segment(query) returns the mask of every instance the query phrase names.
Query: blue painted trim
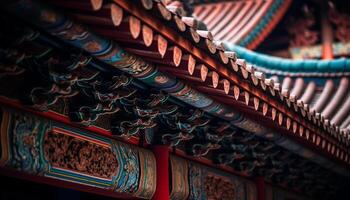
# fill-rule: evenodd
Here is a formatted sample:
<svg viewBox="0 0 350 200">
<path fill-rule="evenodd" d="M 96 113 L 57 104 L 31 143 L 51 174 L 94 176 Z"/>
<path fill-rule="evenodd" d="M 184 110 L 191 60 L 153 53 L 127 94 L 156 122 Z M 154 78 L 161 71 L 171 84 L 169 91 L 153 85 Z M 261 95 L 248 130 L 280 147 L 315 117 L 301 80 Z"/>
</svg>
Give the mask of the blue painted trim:
<svg viewBox="0 0 350 200">
<path fill-rule="evenodd" d="M 350 59 L 345 58 L 341 58 L 332 60 L 318 60 L 314 59 L 302 60 L 298 60 L 288 59 L 271 56 L 264 54 L 255 52 L 239 46 L 227 43 L 225 43 L 225 46 L 228 51 L 232 51 L 236 52 L 238 57 L 246 60 L 247 62 L 257 66 L 257 67 L 262 68 L 269 70 L 277 70 L 285 72 L 289 72 L 296 73 L 294 72 L 307 73 L 312 73 L 316 72 L 321 73 L 329 73 L 346 72 L 350 72 Z"/>
</svg>

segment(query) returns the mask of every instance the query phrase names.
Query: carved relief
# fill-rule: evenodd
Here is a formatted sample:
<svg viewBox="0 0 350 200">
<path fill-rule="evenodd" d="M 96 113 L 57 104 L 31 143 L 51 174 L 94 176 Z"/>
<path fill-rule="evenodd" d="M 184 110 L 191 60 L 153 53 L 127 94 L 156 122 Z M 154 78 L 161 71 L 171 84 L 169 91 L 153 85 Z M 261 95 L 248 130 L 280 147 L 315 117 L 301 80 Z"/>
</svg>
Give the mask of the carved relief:
<svg viewBox="0 0 350 200">
<path fill-rule="evenodd" d="M 91 58 L 83 55 L 82 51 L 77 49 L 71 48 L 69 53 L 57 48 L 53 48 L 49 45 L 46 45 L 42 40 L 46 37 L 26 26 L 13 21 L 13 19 L 4 19 L 0 18 L 1 22 L 6 24 L 8 28 L 8 33 L 0 35 L 0 40 L 3 45 L 0 51 L 1 56 L 0 73 L 0 77 L 6 75 L 16 75 L 21 74 L 20 79 L 25 83 L 17 89 L 22 91 L 18 96 L 23 103 L 37 109 L 47 111 L 48 107 L 56 103 L 58 99 L 72 97 L 79 93 L 75 85 L 79 79 L 78 74 L 81 68 L 89 63 Z"/>
<path fill-rule="evenodd" d="M 209 128 L 211 126 L 209 125 L 204 126 L 204 127 L 197 129 L 195 136 L 196 134 L 196 136 L 193 143 L 188 151 L 191 155 L 198 156 L 204 156 L 208 154 L 210 150 L 216 150 L 221 148 L 221 142 L 223 139 L 227 139 L 231 138 L 233 134 L 225 132 L 215 131 L 214 130 Z"/>
<path fill-rule="evenodd" d="M 198 157 L 199 156 L 203 156 L 207 155 L 209 151 L 213 150 L 218 149 L 221 147 L 219 144 L 208 142 L 209 143 L 201 144 L 196 144 L 192 145 L 191 150 L 190 154 L 191 153 L 194 156 Z"/>
<path fill-rule="evenodd" d="M 79 139 L 65 134 L 61 134 L 57 133 L 53 130 L 45 135 L 44 142 L 44 153 L 45 157 L 52 166 L 62 168 L 79 172 L 99 177 L 111 179 L 112 177 L 116 175 L 119 166 L 117 161 L 116 156 L 112 151 L 111 148 L 107 148 L 87 141 L 79 140 Z"/>
<path fill-rule="evenodd" d="M 226 180 L 222 177 L 217 177 L 212 175 L 208 175 L 205 179 L 204 181 L 205 189 L 207 195 L 207 199 L 210 200 L 234 200 L 235 198 L 235 187 L 231 181 L 227 180 Z"/>
<path fill-rule="evenodd" d="M 168 98 L 168 96 L 162 93 L 157 94 L 152 94 L 145 98 L 134 97 L 130 98 L 125 98 L 120 101 L 124 111 L 126 112 L 124 117 L 114 121 L 112 128 L 113 134 L 124 137 L 129 137 L 139 133 L 140 130 L 150 129 L 158 125 L 157 119 L 162 116 L 166 116 L 176 112 L 178 106 L 172 105 L 164 105 Z"/>
<path fill-rule="evenodd" d="M 22 172 L 44 176 L 65 181 L 72 181 L 78 183 L 95 187 L 100 187 L 118 192 L 128 193 L 134 196 L 148 199 L 152 197 L 155 191 L 156 185 L 156 167 L 155 158 L 152 152 L 96 135 L 62 126 L 61 124 L 47 120 L 28 114 L 18 113 L 12 110 L 6 111 L 2 113 L 1 128 L 1 153 L 0 166 L 4 167 L 12 168 Z"/>
<path fill-rule="evenodd" d="M 75 72 L 82 66 L 86 65 L 90 59 L 81 55 L 66 55 L 56 54 L 52 53 L 48 58 L 44 59 L 35 59 L 27 63 L 31 70 L 30 74 L 27 76 L 36 79 L 32 84 L 27 85 L 25 90 L 27 94 L 23 99 L 23 102 L 36 108 L 42 110 L 47 110 L 48 106 L 52 105 L 60 98 L 65 98 L 74 96 L 79 93 L 74 87 L 78 79 L 78 78 Z"/>
<path fill-rule="evenodd" d="M 175 200 L 180 200 L 187 199 L 189 192 L 188 171 L 188 161 L 185 160 L 174 156 L 170 156 L 171 170 L 171 192 L 170 199 Z"/>
<path fill-rule="evenodd" d="M 71 120 L 87 125 L 96 120 L 100 115 L 111 114 L 118 112 L 120 110 L 119 101 L 132 95 L 137 91 L 135 90 L 130 90 L 123 88 L 130 83 L 131 79 L 123 75 L 119 76 L 107 76 L 100 74 L 92 73 L 88 78 L 84 78 L 77 81 L 77 87 L 80 91 L 80 94 L 76 98 L 72 100 L 70 107 L 70 113 L 69 113 Z"/>
<path fill-rule="evenodd" d="M 141 176 L 143 180 L 144 179 L 146 174 L 145 173 L 141 174 L 140 166 L 140 162 L 138 152 L 137 153 L 138 150 L 126 144 L 115 142 L 113 144 L 113 148 L 116 152 L 120 167 L 123 170 L 118 175 L 115 182 L 115 191 L 120 192 L 134 193 L 137 192 L 139 185 L 139 180 Z M 150 181 L 153 179 L 147 179 Z M 149 183 L 153 185 L 155 184 L 153 183 Z M 152 172 L 155 174 L 155 171 Z"/>
<path fill-rule="evenodd" d="M 139 185 L 137 192 L 135 192 L 135 195 L 139 197 L 143 197 L 148 199 L 152 198 L 155 192 L 156 188 L 156 173 L 155 175 L 156 169 L 156 162 L 154 154 L 151 151 L 143 149 L 139 149 L 140 170 L 140 174 Z"/>
<path fill-rule="evenodd" d="M 162 115 L 161 117 L 161 121 L 164 125 L 164 132 L 167 132 L 166 133 L 162 135 L 162 143 L 164 144 L 168 144 L 172 146 L 174 146 L 178 145 L 181 141 L 185 141 L 193 139 L 195 137 L 194 132 L 196 130 L 203 126 L 204 126 L 209 123 L 208 119 L 203 118 L 203 111 L 197 109 L 189 114 L 183 114 L 179 112 L 174 113 L 166 115 Z"/>
<path fill-rule="evenodd" d="M 193 200 L 202 199 L 206 196 L 205 195 L 201 188 L 203 184 L 202 183 L 202 179 L 204 172 L 203 173 L 203 168 L 200 166 L 191 162 L 189 164 L 189 177 L 190 191 L 189 200 Z"/>
<path fill-rule="evenodd" d="M 32 173 L 40 173 L 45 167 L 45 163 L 40 162 L 40 140 L 41 136 L 45 133 L 48 127 L 46 123 L 38 120 L 33 116 L 17 114 L 17 113 L 8 118 L 9 121 L 4 121 L 2 126 L 6 126 L 7 123 L 9 127 L 12 127 L 10 134 L 12 135 L 12 141 L 11 150 L 12 148 L 11 155 L 12 159 L 9 164 L 18 170 L 24 171 Z"/>
<path fill-rule="evenodd" d="M 180 144 L 180 142 L 185 141 L 186 141 L 190 140 L 194 138 L 194 135 L 193 135 L 189 133 L 177 132 L 179 133 L 169 134 L 163 134 L 162 137 L 162 143 L 165 144 L 172 146 L 176 146 Z"/>
<path fill-rule="evenodd" d="M 229 200 L 246 200 L 248 195 L 246 188 L 250 182 L 246 182 L 236 177 L 207 167 L 189 162 L 189 172 L 190 194 L 189 199 L 203 199 L 214 200 L 218 199 Z M 256 199 L 256 193 L 253 193 L 248 196 L 252 199 Z"/>
</svg>

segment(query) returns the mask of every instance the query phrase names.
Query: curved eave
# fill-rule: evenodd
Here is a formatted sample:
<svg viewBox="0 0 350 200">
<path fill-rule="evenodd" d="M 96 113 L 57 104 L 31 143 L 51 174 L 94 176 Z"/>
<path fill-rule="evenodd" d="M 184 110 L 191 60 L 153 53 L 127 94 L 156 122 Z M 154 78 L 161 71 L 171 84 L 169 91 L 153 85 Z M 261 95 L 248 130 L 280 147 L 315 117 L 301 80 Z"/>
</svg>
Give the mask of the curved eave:
<svg viewBox="0 0 350 200">
<path fill-rule="evenodd" d="M 218 40 L 225 41 L 243 46 L 252 49 L 256 48 L 266 37 L 273 29 L 285 14 L 291 3 L 291 0 L 275 0 L 267 1 L 259 0 L 257 1 L 244 1 L 222 2 L 211 4 L 197 5 L 195 8 L 194 14 L 207 25 L 209 30 L 213 33 L 215 39 Z"/>
<path fill-rule="evenodd" d="M 282 89 L 282 94 L 284 95 L 293 97 L 296 101 L 301 103 L 309 108 L 311 112 L 315 113 L 318 118 L 321 118 L 328 123 L 339 128 L 343 132 L 350 132 L 350 91 L 349 93 L 350 85 L 350 80 L 348 77 L 323 79 L 307 79 L 300 77 L 296 78 L 292 78 L 287 76 L 279 80 L 275 77 L 276 81 L 281 83 Z"/>
<path fill-rule="evenodd" d="M 350 59 L 342 58 L 331 60 L 318 60 L 314 59 L 302 60 L 298 60 L 288 59 L 276 57 L 254 52 L 248 49 L 231 44 L 227 43 L 226 42 L 225 47 L 231 51 L 236 52 L 238 56 L 244 59 L 248 62 L 254 65 L 258 69 L 268 74 L 281 75 L 295 76 L 308 77 L 325 77 L 346 76 L 350 75 Z"/>
</svg>

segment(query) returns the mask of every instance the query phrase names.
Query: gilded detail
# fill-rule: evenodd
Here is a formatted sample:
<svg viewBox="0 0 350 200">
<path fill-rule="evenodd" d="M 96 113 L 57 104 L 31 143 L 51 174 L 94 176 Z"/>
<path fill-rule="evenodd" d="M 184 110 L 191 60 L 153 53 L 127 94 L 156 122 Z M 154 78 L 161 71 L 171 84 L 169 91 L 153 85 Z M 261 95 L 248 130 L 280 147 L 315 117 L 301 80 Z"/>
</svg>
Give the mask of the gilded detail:
<svg viewBox="0 0 350 200">
<path fill-rule="evenodd" d="M 49 161 L 52 166 L 62 168 L 79 172 L 103 178 L 111 178 L 116 175 L 118 167 L 118 163 L 115 155 L 110 148 L 102 146 L 67 135 L 53 132 L 49 132 L 44 139 L 44 152 L 45 158 Z"/>
<path fill-rule="evenodd" d="M 223 178 L 210 175 L 208 175 L 205 179 L 204 183 L 205 187 L 205 190 L 207 195 L 207 199 L 210 200 L 234 200 L 235 198 L 235 188 L 232 182 L 228 180 L 223 179 Z"/>
</svg>

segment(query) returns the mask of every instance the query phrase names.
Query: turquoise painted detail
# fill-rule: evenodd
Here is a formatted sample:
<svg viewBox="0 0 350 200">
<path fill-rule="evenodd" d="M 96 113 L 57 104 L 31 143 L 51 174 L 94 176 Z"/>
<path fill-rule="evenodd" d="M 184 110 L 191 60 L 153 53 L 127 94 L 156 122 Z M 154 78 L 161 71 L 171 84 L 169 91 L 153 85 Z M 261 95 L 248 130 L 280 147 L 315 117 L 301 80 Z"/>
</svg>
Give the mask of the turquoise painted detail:
<svg viewBox="0 0 350 200">
<path fill-rule="evenodd" d="M 9 139 L 8 144 L 15 144 L 9 147 L 9 154 L 12 159 L 8 161 L 8 165 L 10 165 L 17 170 L 22 171 L 29 171 L 33 174 L 39 174 L 43 170 L 47 169 L 47 163 L 41 156 L 43 155 L 41 143 L 45 133 L 50 125 L 47 121 L 39 121 L 32 117 L 19 115 L 21 114 L 14 113 L 13 115 L 9 115 L 9 120 L 1 123 L 5 124 L 2 126 L 7 126 L 7 130 L 9 133 Z M 30 143 L 32 145 L 27 145 Z"/>
<path fill-rule="evenodd" d="M 49 172 L 44 175 L 47 177 L 51 177 L 49 178 L 64 180 L 66 181 L 88 185 L 92 185 L 95 187 L 104 188 L 111 187 L 111 186 L 113 183 L 113 181 L 107 180 L 103 180 L 97 179 L 93 177 L 90 177 L 86 175 L 79 174 L 66 170 L 61 169 L 59 168 L 55 168 L 51 166 L 49 168 Z"/>
<path fill-rule="evenodd" d="M 130 146 L 120 143 L 117 144 L 119 145 L 114 144 L 113 146 L 114 152 L 117 152 L 117 157 L 119 157 L 118 161 L 119 161 L 120 165 L 123 170 L 120 170 L 118 174 L 117 175 L 116 184 L 117 188 L 115 190 L 116 192 L 120 192 L 135 193 L 138 187 L 138 181 L 140 177 L 140 165 L 138 156 L 137 152 L 133 150 Z M 126 171 L 127 173 L 124 172 Z"/>
<path fill-rule="evenodd" d="M 1 154 L 0 159 L 0 167 L 6 167 L 29 174 L 37 175 L 90 186 L 102 188 L 117 192 L 127 193 L 133 196 L 149 199 L 154 195 L 156 184 L 156 165 L 154 156 L 150 151 L 133 147 L 127 144 L 120 142 L 85 131 L 74 128 L 21 111 L 4 109 L 0 120 L 2 129 L 0 133 L 1 139 L 4 140 L 0 145 L 1 152 L 6 152 Z"/>
<path fill-rule="evenodd" d="M 297 72 L 304 73 L 312 73 L 316 72 L 321 73 L 329 73 L 346 72 L 350 72 L 350 59 L 342 58 L 331 60 L 317 60 L 313 59 L 305 60 L 295 60 L 275 57 L 255 52 L 239 46 L 227 43 L 225 43 L 225 46 L 228 51 L 232 51 L 236 52 L 238 57 L 246 60 L 247 62 L 257 66 L 257 67 L 269 70 L 277 70 L 279 71 L 297 73 Z"/>
</svg>

